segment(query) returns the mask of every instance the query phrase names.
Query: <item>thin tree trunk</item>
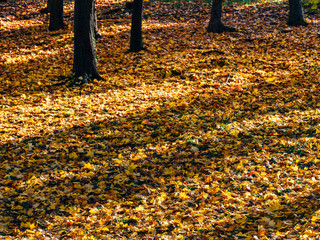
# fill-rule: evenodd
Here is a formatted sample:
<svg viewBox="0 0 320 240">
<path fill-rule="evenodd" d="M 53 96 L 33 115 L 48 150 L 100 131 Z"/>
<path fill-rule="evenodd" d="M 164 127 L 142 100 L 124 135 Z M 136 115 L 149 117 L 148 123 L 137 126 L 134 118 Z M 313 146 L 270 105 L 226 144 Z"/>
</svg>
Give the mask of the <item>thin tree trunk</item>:
<svg viewBox="0 0 320 240">
<path fill-rule="evenodd" d="M 131 31 L 130 48 L 129 52 L 137 52 L 143 49 L 142 40 L 142 14 L 143 4 L 143 0 L 134 0 L 133 6 L 132 19 Z"/>
<path fill-rule="evenodd" d="M 97 14 L 96 7 L 94 7 L 94 38 L 97 39 L 103 36 L 99 33 L 98 29 L 97 20 L 98 22 L 97 18 Z"/>
<path fill-rule="evenodd" d="M 74 28 L 74 65 L 73 70 L 77 79 L 81 77 L 83 82 L 86 82 L 90 79 L 102 79 L 98 72 L 97 67 L 97 63 L 95 51 L 95 42 L 94 38 L 95 24 L 95 9 L 95 5 L 94 0 L 75 0 Z"/>
<path fill-rule="evenodd" d="M 62 29 L 64 28 L 63 17 L 63 0 L 49 0 L 48 3 L 48 8 L 50 7 L 50 11 L 49 8 L 50 16 L 49 31 L 53 31 L 57 30 Z M 50 3 L 52 4 L 49 5 L 49 2 Z"/>
<path fill-rule="evenodd" d="M 301 0 L 289 0 L 289 14 L 288 25 L 295 26 L 304 26 L 308 25 L 304 18 L 302 5 Z"/>
</svg>

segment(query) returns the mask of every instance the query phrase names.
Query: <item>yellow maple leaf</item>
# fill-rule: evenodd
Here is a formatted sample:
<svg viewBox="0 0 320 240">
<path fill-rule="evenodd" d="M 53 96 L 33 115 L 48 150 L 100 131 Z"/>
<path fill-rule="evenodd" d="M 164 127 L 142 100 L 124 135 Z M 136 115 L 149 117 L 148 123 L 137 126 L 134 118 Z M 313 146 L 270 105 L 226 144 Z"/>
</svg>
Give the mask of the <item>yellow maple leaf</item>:
<svg viewBox="0 0 320 240">
<path fill-rule="evenodd" d="M 128 168 L 129 171 L 132 172 L 139 166 L 133 163 L 131 163 Z"/>
<path fill-rule="evenodd" d="M 78 157 L 78 156 L 75 152 L 71 152 L 73 153 L 69 154 L 69 158 L 73 159 L 77 159 Z"/>
<path fill-rule="evenodd" d="M 85 169 L 92 170 L 94 169 L 94 165 L 93 165 L 90 163 L 85 163 L 84 166 Z"/>
<path fill-rule="evenodd" d="M 95 214 L 99 212 L 100 211 L 96 208 L 91 209 L 89 210 L 90 214 Z"/>
<path fill-rule="evenodd" d="M 25 223 L 21 223 L 21 227 L 28 228 L 32 230 L 32 229 L 36 228 L 35 223 L 27 222 Z"/>
<path fill-rule="evenodd" d="M 53 210 L 56 208 L 56 204 L 55 203 L 51 203 L 49 207 L 52 211 Z"/>
<path fill-rule="evenodd" d="M 139 206 L 135 208 L 136 213 L 137 212 L 145 210 L 143 209 L 145 208 L 141 205 L 139 205 Z"/>
<path fill-rule="evenodd" d="M 182 192 L 181 192 L 179 196 L 182 200 L 184 200 L 189 199 L 189 197 L 186 193 Z"/>
<path fill-rule="evenodd" d="M 99 229 L 102 231 L 109 231 L 109 228 L 105 226 Z"/>
<path fill-rule="evenodd" d="M 269 83 L 276 83 L 277 82 L 277 78 L 275 77 L 268 77 L 267 79 L 266 77 L 266 82 Z"/>
<path fill-rule="evenodd" d="M 90 150 L 89 150 L 86 155 L 86 156 L 91 157 L 95 156 L 94 155 L 94 151 Z"/>
<path fill-rule="evenodd" d="M 294 166 L 292 166 L 292 170 L 297 171 L 298 171 L 299 167 L 296 165 Z"/>
</svg>

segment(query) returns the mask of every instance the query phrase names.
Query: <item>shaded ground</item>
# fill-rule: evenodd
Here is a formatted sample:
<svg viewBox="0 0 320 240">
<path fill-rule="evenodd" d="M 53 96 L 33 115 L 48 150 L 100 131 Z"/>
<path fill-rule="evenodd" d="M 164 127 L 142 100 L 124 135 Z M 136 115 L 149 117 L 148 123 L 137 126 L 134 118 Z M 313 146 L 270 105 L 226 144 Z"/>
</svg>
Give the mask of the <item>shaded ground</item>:
<svg viewBox="0 0 320 240">
<path fill-rule="evenodd" d="M 36 14 L 44 6 L 39 3 L 14 16 L 11 6 L 2 9 L 0 34 L 7 37 L 1 39 L 0 108 L 0 230 L 2 237 L 36 239 L 272 239 L 310 239 L 319 237 L 319 135 L 320 131 L 319 100 L 319 15 L 307 16 L 310 26 L 303 28 L 290 28 L 286 27 L 287 4 L 260 4 L 249 6 L 225 6 L 225 22 L 239 29 L 238 33 L 205 34 L 210 8 L 206 3 L 172 4 L 146 3 L 144 27 L 144 39 L 147 49 L 139 53 L 128 53 L 130 19 L 125 9 L 106 15 L 110 10 L 123 7 L 123 3 L 106 3 L 99 1 L 99 30 L 103 36 L 97 43 L 99 69 L 106 81 L 75 87 L 67 86 L 72 67 L 72 5 L 66 5 L 66 30 L 51 33 L 47 32 L 47 16 Z"/>
</svg>

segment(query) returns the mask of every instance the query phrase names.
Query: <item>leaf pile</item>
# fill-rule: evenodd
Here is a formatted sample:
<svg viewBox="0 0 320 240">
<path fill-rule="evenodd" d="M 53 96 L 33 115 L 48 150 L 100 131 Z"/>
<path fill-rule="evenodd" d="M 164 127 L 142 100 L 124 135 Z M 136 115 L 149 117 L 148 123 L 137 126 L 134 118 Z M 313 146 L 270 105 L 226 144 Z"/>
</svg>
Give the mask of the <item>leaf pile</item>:
<svg viewBox="0 0 320 240">
<path fill-rule="evenodd" d="M 1 3 L 0 42 L 1 60 L 0 85 L 0 233 L 4 239 L 267 239 L 314 239 L 320 236 L 320 178 L 320 135 L 319 48 L 320 40 L 318 21 L 319 15 L 308 16 L 309 27 L 289 28 L 285 23 L 287 16 L 287 3 L 270 3 L 246 5 L 230 5 L 225 7 L 225 22 L 240 30 L 233 33 L 207 34 L 205 30 L 209 17 L 210 6 L 203 2 L 179 3 L 148 2 L 145 6 L 145 19 L 143 23 L 145 50 L 139 53 L 128 53 L 130 32 L 130 18 L 122 2 L 98 2 L 99 26 L 102 38 L 97 41 L 98 68 L 105 80 L 81 86 L 71 86 L 72 52 L 72 3 L 66 3 L 66 29 L 52 33 L 47 31 L 48 16 L 38 13 L 44 6 L 35 1 L 18 1 L 17 6 Z M 25 9 L 23 13 L 15 11 L 18 6 Z M 36 13 L 28 19 L 21 16 Z M 122 10 L 110 13 L 115 7 Z"/>
</svg>

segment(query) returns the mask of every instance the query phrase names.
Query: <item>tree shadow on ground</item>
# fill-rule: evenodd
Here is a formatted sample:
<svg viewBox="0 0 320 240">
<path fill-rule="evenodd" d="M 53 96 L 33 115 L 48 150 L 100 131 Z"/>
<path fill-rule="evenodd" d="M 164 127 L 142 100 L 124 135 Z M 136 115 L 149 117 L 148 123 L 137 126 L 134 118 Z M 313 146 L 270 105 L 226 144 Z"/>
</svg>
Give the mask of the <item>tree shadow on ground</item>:
<svg viewBox="0 0 320 240">
<path fill-rule="evenodd" d="M 275 235 L 273 228 L 267 228 L 274 223 L 282 231 L 292 230 L 292 226 L 301 222 L 301 213 L 307 222 L 318 208 L 318 203 L 304 200 L 314 198 L 310 188 L 298 198 L 283 197 L 288 191 L 298 194 L 302 190 L 297 186 L 288 190 L 274 187 L 277 182 L 281 183 L 281 175 L 285 179 L 291 178 L 298 181 L 303 175 L 306 180 L 312 177 L 306 173 L 310 171 L 317 171 L 319 163 L 314 161 L 309 167 L 310 159 L 303 160 L 303 156 L 315 156 L 316 152 L 306 144 L 301 146 L 299 151 L 290 151 L 290 145 L 267 144 L 277 138 L 303 142 L 299 137 L 318 136 L 315 129 L 319 116 L 314 112 L 315 121 L 310 118 L 303 118 L 303 129 L 294 125 L 280 126 L 276 123 L 258 122 L 263 115 L 258 108 L 246 109 L 252 113 L 251 118 L 238 115 L 229 99 L 222 105 L 210 95 L 203 95 L 201 101 L 185 104 L 191 96 L 185 96 L 170 106 L 164 101 L 158 109 L 150 108 L 143 111 L 104 120 L 53 132 L 43 132 L 42 136 L 29 138 L 0 145 L 2 187 L 0 205 L 4 221 L 10 229 L 19 228 L 24 230 L 24 222 L 35 222 L 39 228 L 45 229 L 55 216 L 67 219 L 75 214 L 75 207 L 84 215 L 89 217 L 91 209 L 113 202 L 124 207 L 129 204 L 131 210 L 141 205 L 144 198 L 150 203 L 164 192 L 168 199 L 162 203 L 162 210 L 166 216 L 179 207 L 192 209 L 196 213 L 208 204 L 213 209 L 203 214 L 208 221 L 208 225 L 201 225 L 195 218 L 192 223 L 198 231 L 189 236 L 197 237 L 207 234 L 214 236 L 232 236 L 238 233 L 259 235 L 258 226 L 263 225 L 267 235 Z M 252 119 L 255 128 L 234 132 L 226 125 Z M 166 226 L 159 223 L 153 227 L 156 234 L 169 233 L 180 226 L 176 223 Z M 240 198 L 250 192 L 253 187 L 264 190 L 244 203 Z M 299 172 L 290 172 L 290 163 L 285 160 L 300 158 Z M 183 224 L 196 217 L 191 212 L 174 217 Z M 117 221 L 125 221 L 125 216 L 121 214 L 109 223 L 116 229 Z M 183 201 L 179 196 L 184 188 L 189 195 Z M 122 233 L 130 237 L 134 232 L 129 228 Z M 136 226 L 137 220 L 127 220 L 130 226 Z M 273 178 L 281 169 L 282 173 L 276 182 Z M 262 167 L 268 163 L 273 166 L 267 171 Z M 223 212 L 227 214 L 223 219 L 217 219 Z M 285 226 L 277 222 L 292 221 Z M 261 176 L 262 172 L 267 172 L 266 179 Z M 279 111 L 268 116 L 279 115 Z M 226 111 L 219 114 L 219 108 Z M 301 106 L 309 103 L 305 101 Z M 261 142 L 262 135 L 265 139 Z M 294 214 L 299 209 L 299 214 Z"/>
<path fill-rule="evenodd" d="M 144 76 L 133 82 L 117 79 L 119 85 L 98 87 L 98 83 L 83 90 L 82 95 L 93 99 L 104 95 L 106 89 L 111 91 L 106 94 L 115 94 L 119 89 L 125 98 L 127 91 L 135 89 L 137 96 L 134 101 L 142 104 L 146 102 L 151 103 L 145 108 L 138 108 L 134 111 L 112 111 L 111 104 L 96 110 L 95 115 L 110 113 L 101 121 L 90 120 L 74 126 L 51 131 L 45 123 L 38 135 L 9 141 L 0 146 L 0 210 L 4 213 L 0 220 L 6 228 L 3 234 L 8 234 L 16 228 L 24 231 L 31 227 L 24 223 L 33 223 L 47 234 L 52 234 L 59 238 L 71 238 L 77 226 L 93 236 L 99 226 L 95 225 L 91 230 L 81 225 L 73 226 L 72 220 L 79 219 L 83 222 L 89 221 L 94 214 L 107 220 L 101 225 L 108 225 L 109 229 L 103 230 L 106 235 L 133 238 L 140 236 L 174 236 L 175 232 L 185 226 L 181 234 L 193 239 L 208 235 L 220 238 L 231 238 L 241 233 L 253 236 L 275 236 L 278 231 L 284 235 L 298 225 L 311 220 L 319 205 L 313 190 L 312 176 L 316 174 L 319 167 L 317 145 L 319 115 L 318 111 L 319 91 L 315 86 L 318 82 L 310 77 L 315 76 L 316 69 L 300 72 L 308 62 L 300 61 L 304 56 L 296 57 L 297 72 L 278 76 L 281 82 L 274 82 L 266 72 L 272 72 L 276 67 L 289 68 L 280 52 L 275 53 L 278 61 L 260 65 L 267 55 L 254 55 L 270 48 L 274 41 L 262 37 L 264 45 L 255 51 L 254 45 L 259 43 L 259 39 L 250 39 L 238 33 L 224 35 L 220 40 L 226 41 L 216 49 L 229 53 L 230 57 L 214 51 L 211 42 L 201 48 L 195 48 L 189 53 L 182 53 L 190 43 L 183 42 L 177 54 L 181 59 L 180 65 L 172 67 L 172 63 L 162 63 L 169 51 L 150 49 L 150 55 L 157 53 L 160 57 L 156 63 L 154 58 L 148 61 L 158 64 L 150 69 L 157 73 L 143 82 L 151 88 L 138 96 Z M 118 69 L 118 76 L 130 71 L 123 78 L 139 72 L 146 64 L 140 60 L 146 53 L 126 55 L 122 51 L 119 55 L 110 53 L 102 62 L 108 62 L 106 73 L 117 63 L 124 63 L 124 69 Z M 230 43 L 236 45 L 242 41 L 252 41 L 254 47 L 244 54 L 253 55 L 253 59 L 241 59 L 239 49 L 227 48 Z M 253 73 L 248 84 L 242 83 L 238 73 L 244 73 L 255 67 L 260 71 Z M 221 76 L 208 74 L 206 81 L 202 70 L 213 65 L 222 72 Z M 188 55 L 196 54 L 199 59 L 184 68 L 181 53 L 189 61 Z M 163 30 L 151 30 L 159 34 L 156 45 L 168 40 Z M 131 102 L 116 98 L 112 104 L 128 108 Z M 305 50 L 305 45 L 293 41 L 297 45 L 292 44 L 287 49 Z M 176 27 L 171 34 L 186 31 L 185 27 Z M 61 221 L 65 227 L 62 234 L 56 221 Z M 69 112 L 60 119 L 70 122 Z M 154 222 L 149 217 L 158 212 Z M 115 39 L 110 38 L 105 44 L 111 44 Z M 133 57 L 125 63 L 126 56 Z M 193 24 L 192 35 L 197 28 Z M 211 62 L 213 58 L 222 62 Z M 192 72 L 193 67 L 200 72 Z M 234 66 L 239 67 L 232 72 Z M 58 87 L 56 91 L 64 91 Z M 116 36 L 116 41 L 122 40 Z M 145 216 L 141 209 L 145 209 Z"/>
</svg>

